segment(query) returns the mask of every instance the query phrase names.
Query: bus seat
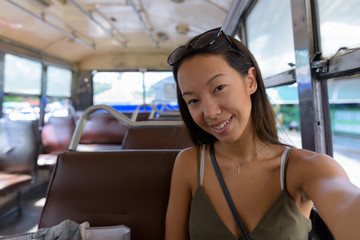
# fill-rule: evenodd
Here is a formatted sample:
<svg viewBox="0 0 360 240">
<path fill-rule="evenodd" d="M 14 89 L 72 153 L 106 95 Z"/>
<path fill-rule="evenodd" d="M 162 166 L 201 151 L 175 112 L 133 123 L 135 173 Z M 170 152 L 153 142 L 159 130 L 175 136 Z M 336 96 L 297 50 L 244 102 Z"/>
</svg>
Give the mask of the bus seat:
<svg viewBox="0 0 360 240">
<path fill-rule="evenodd" d="M 75 128 L 75 121 L 73 116 L 70 115 L 65 117 L 53 116 L 49 117 L 48 121 L 44 126 L 41 132 L 42 149 L 37 162 L 39 168 L 44 169 L 52 169 L 55 164 L 58 154 L 67 150 L 71 140 L 71 138 Z"/>
<path fill-rule="evenodd" d="M 40 146 L 40 142 L 38 130 L 38 121 L 21 120 L 17 121 L 13 121 L 6 119 L 1 119 L 0 126 L 0 170 L 11 173 L 22 173 L 31 175 L 35 173 L 36 167 L 36 160 L 39 153 Z"/>
<path fill-rule="evenodd" d="M 120 122 L 110 114 L 105 112 L 96 112 L 89 116 L 86 121 L 86 125 L 84 127 L 80 141 L 80 144 L 114 144 L 121 145 L 122 141 L 127 130 L 127 126 Z M 82 112 L 77 111 L 77 118 L 78 120 Z"/>
<path fill-rule="evenodd" d="M 125 137 L 122 145 L 122 149 L 183 149 L 194 145 L 186 128 L 184 127 L 158 127 L 136 128 L 129 128 Z M 153 138 L 156 137 L 156 139 Z"/>
<path fill-rule="evenodd" d="M 59 153 L 67 150 L 71 140 L 71 138 L 75 128 L 75 124 L 73 117 L 69 116 L 63 117 L 50 116 L 47 122 L 44 126 L 41 133 L 42 145 L 42 153 Z"/>
<path fill-rule="evenodd" d="M 136 116 L 136 119 L 132 119 L 135 121 L 144 121 L 149 120 L 150 114 L 150 112 L 138 112 Z M 128 116 L 130 118 L 134 117 L 133 116 L 133 112 L 125 113 L 127 112 L 123 113 Z"/>
<path fill-rule="evenodd" d="M 68 149 L 70 151 L 75 151 L 79 143 L 81 143 L 81 138 L 85 138 L 83 134 L 86 127 L 90 128 L 89 124 L 86 124 L 88 119 L 91 114 L 95 113 L 100 110 L 102 111 L 106 111 L 108 115 L 118 120 L 117 125 L 124 125 L 124 128 L 128 129 L 129 128 L 141 128 L 164 127 L 178 127 L 183 125 L 182 121 L 178 120 L 169 121 L 159 120 L 155 121 L 151 120 L 147 121 L 136 121 L 130 118 L 122 112 L 117 111 L 116 109 L 107 105 L 99 104 L 101 105 L 93 105 L 84 110 L 78 119 L 76 127 Z M 112 133 L 118 129 L 113 127 L 108 130 Z M 102 128 L 97 125 L 93 127 Z M 101 112 L 99 113 L 106 114 Z"/>
<path fill-rule="evenodd" d="M 12 121 L 8 119 L 1 119 L 0 122 L 0 198 L 9 195 L 7 194 L 16 193 L 17 195 L 17 199 L 16 206 L 3 213 L 0 218 L 1 221 L 11 214 L 15 212 L 21 213 L 20 198 L 20 189 L 35 181 L 36 179 L 36 161 L 39 153 L 40 145 L 40 138 L 38 130 L 38 121 L 30 121 L 26 120 Z"/>
<path fill-rule="evenodd" d="M 46 201 L 39 220 L 39 228 L 47 228 L 58 224 L 64 220 L 69 219 L 79 223 L 88 221 L 92 227 L 100 226 L 125 225 L 131 228 L 131 240 L 157 240 L 164 239 L 165 217 L 169 194 L 172 170 L 174 161 L 180 150 L 123 150 L 114 152 L 65 152 L 60 154 L 53 172 L 48 188 Z"/>
<path fill-rule="evenodd" d="M 107 112 L 96 112 L 89 115 L 87 119 L 80 140 L 79 144 L 121 144 L 128 129 L 128 127 L 113 116 Z M 148 117 L 149 113 L 139 113 L 137 120 L 144 120 Z M 130 111 L 122 113 L 130 118 L 132 114 Z M 76 112 L 77 119 L 79 119 L 82 113 L 80 110 Z"/>
<path fill-rule="evenodd" d="M 312 224 L 312 228 L 309 234 L 308 240 L 334 240 L 334 238 L 331 232 L 324 221 L 323 220 L 318 213 L 315 207 L 313 207 L 312 211 L 311 209 L 310 217 Z"/>
</svg>

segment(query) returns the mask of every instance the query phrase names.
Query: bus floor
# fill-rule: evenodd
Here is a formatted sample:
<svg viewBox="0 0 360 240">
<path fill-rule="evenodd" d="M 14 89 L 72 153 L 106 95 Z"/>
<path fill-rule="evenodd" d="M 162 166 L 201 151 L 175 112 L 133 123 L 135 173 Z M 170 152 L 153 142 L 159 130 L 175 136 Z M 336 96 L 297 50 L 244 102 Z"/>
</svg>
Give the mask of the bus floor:
<svg viewBox="0 0 360 240">
<path fill-rule="evenodd" d="M 6 236 L 23 233 L 30 232 L 34 232 L 38 229 L 37 226 L 40 216 L 42 208 L 45 202 L 46 193 L 48 185 L 48 181 L 35 186 L 21 193 L 21 207 L 22 211 L 20 216 L 14 213 L 8 217 L 0 223 L 0 236 Z"/>
</svg>

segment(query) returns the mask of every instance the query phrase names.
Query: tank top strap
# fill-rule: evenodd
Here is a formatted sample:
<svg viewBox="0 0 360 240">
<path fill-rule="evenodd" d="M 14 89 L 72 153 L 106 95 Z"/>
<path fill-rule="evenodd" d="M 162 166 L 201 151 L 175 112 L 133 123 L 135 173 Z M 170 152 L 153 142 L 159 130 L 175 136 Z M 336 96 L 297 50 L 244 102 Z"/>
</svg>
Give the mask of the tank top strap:
<svg viewBox="0 0 360 240">
<path fill-rule="evenodd" d="M 287 189 L 286 186 L 286 174 L 287 170 L 288 162 L 289 155 L 292 150 L 292 148 L 286 147 L 283 153 L 281 158 L 280 175 L 281 190 Z"/>
<path fill-rule="evenodd" d="M 205 161 L 205 156 L 206 146 L 204 143 L 202 146 L 201 156 L 199 161 L 199 146 L 198 149 L 198 155 L 197 160 L 198 158 L 198 162 L 199 176 L 198 174 L 199 185 L 202 186 L 203 182 L 204 173 Z"/>
<path fill-rule="evenodd" d="M 200 167 L 200 161 L 199 150 L 200 146 L 198 145 L 197 145 L 197 163 L 198 177 L 198 183 L 200 183 L 200 173 L 199 175 L 200 169 L 199 171 Z"/>
</svg>

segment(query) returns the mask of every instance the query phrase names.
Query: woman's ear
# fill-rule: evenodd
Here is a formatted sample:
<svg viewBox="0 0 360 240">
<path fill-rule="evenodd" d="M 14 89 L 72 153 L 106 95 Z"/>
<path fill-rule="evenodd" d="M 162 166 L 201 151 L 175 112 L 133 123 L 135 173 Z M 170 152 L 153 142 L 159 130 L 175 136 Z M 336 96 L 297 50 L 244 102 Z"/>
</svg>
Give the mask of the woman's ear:
<svg viewBox="0 0 360 240">
<path fill-rule="evenodd" d="M 253 94 L 257 89 L 256 72 L 256 69 L 253 67 L 252 67 L 248 69 L 248 73 L 246 79 L 247 77 L 247 82 L 248 92 L 251 94 Z"/>
</svg>

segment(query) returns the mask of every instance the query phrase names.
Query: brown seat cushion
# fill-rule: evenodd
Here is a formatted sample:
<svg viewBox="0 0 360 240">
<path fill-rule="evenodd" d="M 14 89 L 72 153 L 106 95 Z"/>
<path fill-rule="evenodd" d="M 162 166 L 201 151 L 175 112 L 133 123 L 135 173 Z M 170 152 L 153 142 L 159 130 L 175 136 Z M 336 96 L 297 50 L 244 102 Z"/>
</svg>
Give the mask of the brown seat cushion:
<svg viewBox="0 0 360 240">
<path fill-rule="evenodd" d="M 0 197 L 6 196 L 6 195 L 15 191 L 26 185 L 31 183 L 32 179 L 32 176 L 28 175 L 20 174 L 18 174 L 0 173 Z"/>
</svg>

